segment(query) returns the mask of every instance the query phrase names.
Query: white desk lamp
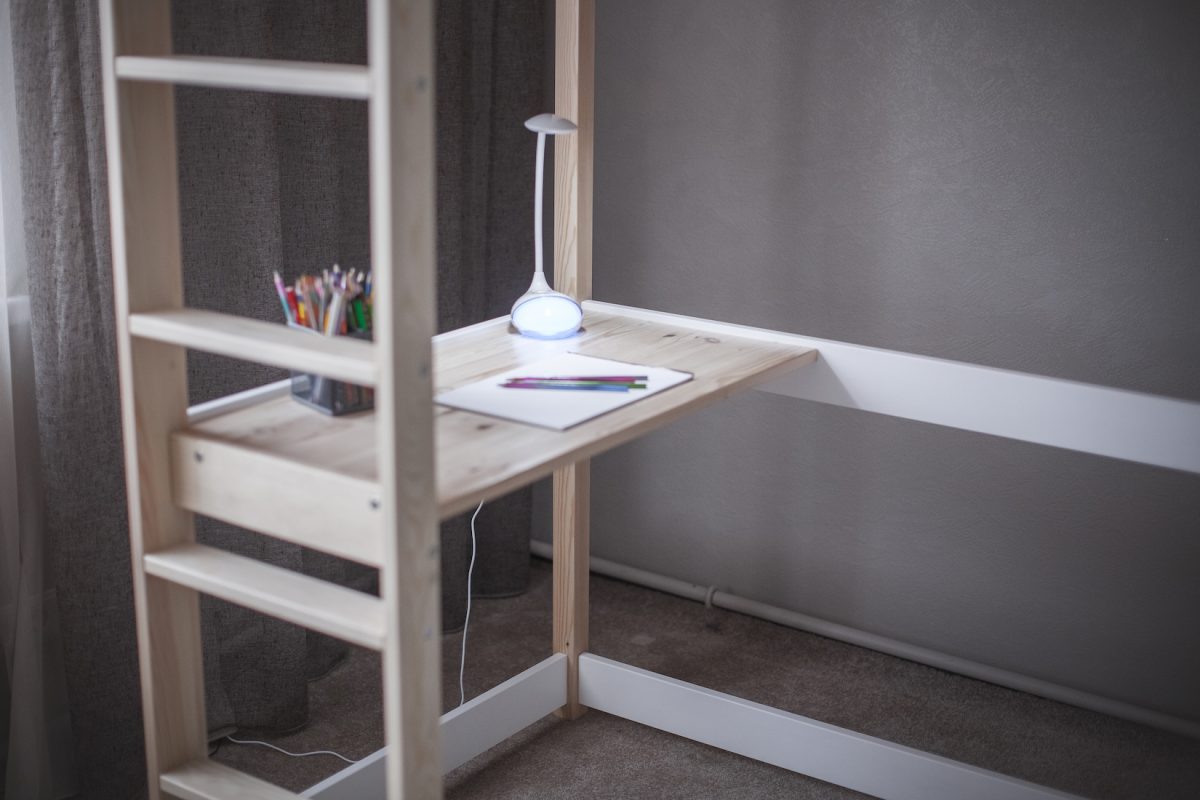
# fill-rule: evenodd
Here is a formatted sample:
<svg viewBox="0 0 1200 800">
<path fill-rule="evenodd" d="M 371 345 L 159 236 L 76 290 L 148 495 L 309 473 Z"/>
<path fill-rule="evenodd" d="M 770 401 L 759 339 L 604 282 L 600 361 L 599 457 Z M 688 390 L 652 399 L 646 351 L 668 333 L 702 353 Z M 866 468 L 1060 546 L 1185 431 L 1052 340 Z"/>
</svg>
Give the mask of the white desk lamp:
<svg viewBox="0 0 1200 800">
<path fill-rule="evenodd" d="M 544 157 L 545 135 L 570 134 L 578 129 L 573 122 L 546 112 L 525 121 L 525 126 L 538 134 L 537 145 L 534 214 L 535 271 L 530 289 L 513 304 L 511 315 L 512 324 L 522 335 L 543 339 L 555 339 L 564 338 L 577 332 L 582 322 L 582 308 L 571 296 L 552 290 L 546 280 L 543 267 L 543 240 L 542 236 Z"/>
</svg>

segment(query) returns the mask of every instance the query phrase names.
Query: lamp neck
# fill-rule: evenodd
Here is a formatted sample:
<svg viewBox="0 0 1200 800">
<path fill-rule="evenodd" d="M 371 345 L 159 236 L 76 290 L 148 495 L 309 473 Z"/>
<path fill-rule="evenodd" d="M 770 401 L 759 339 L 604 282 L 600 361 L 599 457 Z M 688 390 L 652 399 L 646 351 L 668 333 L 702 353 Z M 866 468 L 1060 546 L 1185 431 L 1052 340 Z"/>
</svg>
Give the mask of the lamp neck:
<svg viewBox="0 0 1200 800">
<path fill-rule="evenodd" d="M 537 138 L 534 214 L 535 285 L 540 275 L 542 284 L 545 285 L 543 262 L 543 191 L 544 169 L 544 148 L 546 136 L 545 132 L 539 132 Z"/>
<path fill-rule="evenodd" d="M 539 293 L 549 293 L 553 291 L 548 284 L 543 271 L 539 269 L 534 275 L 530 288 L 526 294 Z"/>
</svg>

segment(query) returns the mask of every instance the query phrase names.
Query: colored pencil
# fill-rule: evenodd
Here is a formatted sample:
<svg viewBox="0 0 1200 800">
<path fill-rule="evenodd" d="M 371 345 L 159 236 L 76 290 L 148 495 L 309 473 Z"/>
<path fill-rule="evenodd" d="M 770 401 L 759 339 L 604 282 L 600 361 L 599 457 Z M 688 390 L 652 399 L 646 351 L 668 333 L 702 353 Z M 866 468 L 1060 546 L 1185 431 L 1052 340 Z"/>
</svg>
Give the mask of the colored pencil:
<svg viewBox="0 0 1200 800">
<path fill-rule="evenodd" d="M 290 287 L 285 287 L 285 293 L 288 309 L 290 310 L 289 321 L 293 323 L 298 323 L 299 319 L 299 314 L 296 296 L 294 290 Z"/>
<path fill-rule="evenodd" d="M 605 391 L 628 392 L 631 387 L 621 384 L 591 384 L 587 385 L 577 384 L 559 384 L 551 383 L 547 384 L 531 383 L 503 383 L 500 388 L 518 389 L 582 391 Z"/>
<path fill-rule="evenodd" d="M 575 387 L 604 386 L 615 386 L 633 389 L 645 389 L 647 384 L 643 383 L 620 381 L 565 381 L 561 380 L 549 381 L 533 381 L 523 380 L 521 381 L 507 381 L 502 385 L 509 386 L 535 385 L 540 386 L 549 385 Z"/>
<path fill-rule="evenodd" d="M 635 376 L 528 376 L 508 378 L 512 381 L 577 381 L 600 382 L 635 382 L 648 380 L 648 376 L 641 375 Z"/>
<path fill-rule="evenodd" d="M 326 335 L 370 333 L 372 329 L 370 287 L 372 277 L 369 271 L 343 270 L 337 263 L 327 269 L 318 276 L 305 274 L 298 277 L 292 286 L 285 285 L 278 271 L 273 272 L 275 287 L 288 324 L 307 328 Z"/>
<path fill-rule="evenodd" d="M 289 306 L 288 297 L 281 277 L 277 270 L 273 274 L 275 286 L 281 303 L 283 312 L 285 316 L 285 320 L 289 322 L 293 321 L 291 311 Z"/>
</svg>

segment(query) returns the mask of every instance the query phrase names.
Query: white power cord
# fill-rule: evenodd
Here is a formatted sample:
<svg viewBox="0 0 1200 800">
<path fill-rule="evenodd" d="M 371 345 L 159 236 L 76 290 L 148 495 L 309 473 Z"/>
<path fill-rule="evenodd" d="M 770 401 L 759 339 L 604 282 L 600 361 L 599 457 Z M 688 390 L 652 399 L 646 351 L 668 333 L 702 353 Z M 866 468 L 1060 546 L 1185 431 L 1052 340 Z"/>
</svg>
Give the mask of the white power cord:
<svg viewBox="0 0 1200 800">
<path fill-rule="evenodd" d="M 358 762 L 345 756 L 333 751 L 327 750 L 322 750 L 300 753 L 294 753 L 267 742 L 256 740 L 241 740 L 237 739 L 232 736 L 226 736 L 225 739 L 236 744 L 251 745 L 259 745 L 267 747 L 288 756 L 295 757 L 304 757 L 320 755 L 329 755 L 334 756 L 350 764 L 354 764 Z"/>
<path fill-rule="evenodd" d="M 476 557 L 476 534 L 475 525 L 476 519 L 484 504 L 482 500 L 471 518 L 470 524 L 471 534 L 471 557 L 468 571 L 466 593 L 466 611 L 464 622 L 460 662 L 459 684 L 460 688 L 460 708 L 465 702 L 464 676 L 465 670 L 465 658 L 467 642 L 467 636 L 471 607 L 471 588 L 473 569 Z"/>
<path fill-rule="evenodd" d="M 475 523 L 478 515 L 485 504 L 481 502 L 472 516 L 470 521 L 471 537 L 471 557 L 468 570 L 466 594 L 466 612 L 464 620 L 463 635 L 460 662 L 459 684 L 460 692 L 460 707 L 465 703 L 465 693 L 464 682 L 467 633 L 470 618 L 471 602 L 471 589 L 473 570 L 476 558 L 477 547 Z M 336 752 L 328 750 L 322 750 L 300 753 L 293 753 L 268 742 L 257 740 L 243 740 L 237 739 L 232 736 L 226 736 L 225 739 L 236 744 L 264 746 L 291 757 L 305 757 L 321 755 L 331 755 L 353 765 L 358 762 Z"/>
</svg>

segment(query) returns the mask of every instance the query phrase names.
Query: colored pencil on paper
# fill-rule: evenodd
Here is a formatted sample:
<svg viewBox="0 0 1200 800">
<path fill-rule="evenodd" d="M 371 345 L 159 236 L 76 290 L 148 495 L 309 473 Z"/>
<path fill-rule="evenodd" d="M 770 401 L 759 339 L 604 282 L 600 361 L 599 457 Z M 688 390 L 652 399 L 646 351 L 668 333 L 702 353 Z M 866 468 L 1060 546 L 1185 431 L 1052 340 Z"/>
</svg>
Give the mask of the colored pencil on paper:
<svg viewBox="0 0 1200 800">
<path fill-rule="evenodd" d="M 547 386 L 547 385 L 584 388 L 596 386 L 613 386 L 631 389 L 646 389 L 646 384 L 642 383 L 618 381 L 530 381 L 524 380 L 522 381 L 507 381 L 503 385 L 511 387 L 529 386 Z"/>
<path fill-rule="evenodd" d="M 501 384 L 501 388 L 516 389 L 549 390 L 580 391 L 602 391 L 629 392 L 629 386 L 617 384 L 592 384 L 588 385 L 570 384 L 558 384 L 520 383 L 510 384 Z"/>
<path fill-rule="evenodd" d="M 633 375 L 629 376 L 538 376 L 516 377 L 508 379 L 511 381 L 539 381 L 543 382 L 552 381 L 577 381 L 600 382 L 635 382 L 648 380 L 648 376 L 644 375 Z"/>
</svg>

